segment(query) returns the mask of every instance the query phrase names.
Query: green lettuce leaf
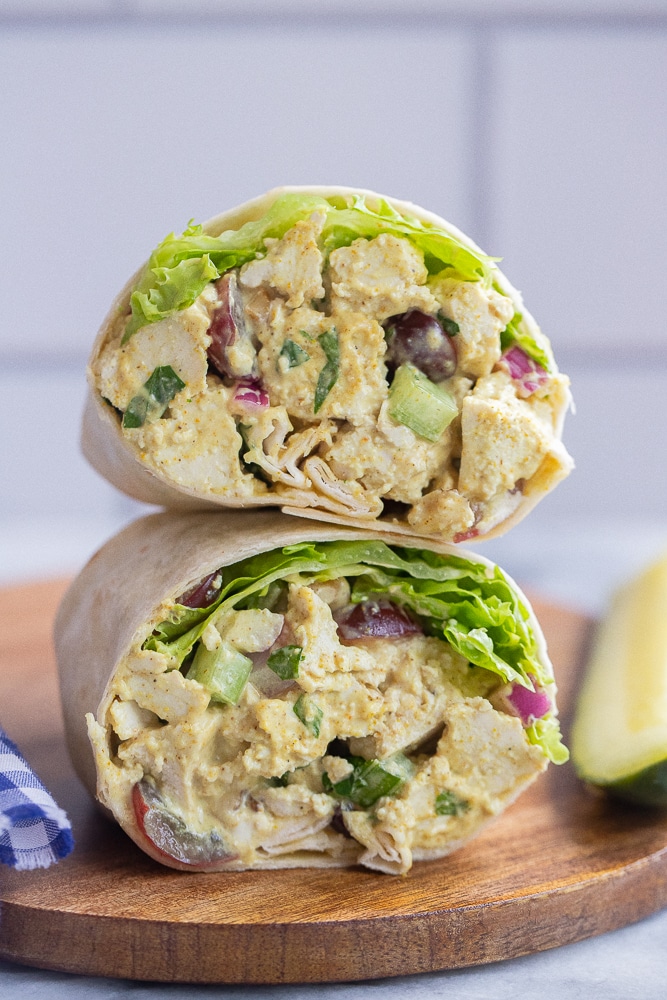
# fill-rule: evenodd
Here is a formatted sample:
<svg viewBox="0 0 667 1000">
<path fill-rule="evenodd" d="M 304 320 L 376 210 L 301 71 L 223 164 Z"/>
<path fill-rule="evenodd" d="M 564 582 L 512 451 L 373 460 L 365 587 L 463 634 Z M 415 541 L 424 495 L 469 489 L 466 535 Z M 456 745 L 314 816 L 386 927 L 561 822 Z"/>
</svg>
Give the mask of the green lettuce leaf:
<svg viewBox="0 0 667 1000">
<path fill-rule="evenodd" d="M 532 676 L 541 685 L 553 683 L 540 660 L 537 639 L 531 626 L 529 611 L 500 568 L 477 563 L 455 555 L 442 556 L 427 550 L 397 547 L 375 540 L 321 542 L 304 542 L 259 554 L 223 569 L 223 588 L 216 602 L 201 612 L 198 620 L 181 608 L 174 608 L 169 621 L 160 623 L 144 646 L 169 654 L 176 663 L 182 663 L 210 620 L 220 609 L 254 607 L 258 593 L 269 593 L 272 583 L 286 580 L 306 584 L 344 577 L 353 582 L 352 599 L 355 603 L 384 595 L 418 615 L 426 633 L 444 639 L 471 664 L 492 672 L 507 682 L 514 682 L 533 688 Z M 560 763 L 567 758 L 567 750 L 561 745 L 557 719 L 548 716 L 527 729 L 528 738 L 539 745 L 550 759 Z"/>
<path fill-rule="evenodd" d="M 569 758 L 569 752 L 562 742 L 562 738 L 558 721 L 554 716 L 547 716 L 538 720 L 526 729 L 526 734 L 530 742 L 540 746 L 550 760 L 557 764 L 565 763 Z"/>
<path fill-rule="evenodd" d="M 317 195 L 288 191 L 279 197 L 261 218 L 247 222 L 237 230 L 224 232 L 216 237 L 205 234 L 201 226 L 192 224 L 181 235 L 169 234 L 153 252 L 131 296 L 131 315 L 123 337 L 123 344 L 142 326 L 156 322 L 192 305 L 207 284 L 227 271 L 265 253 L 266 238 L 280 238 L 297 222 L 308 217 L 317 209 L 326 215 L 322 236 L 322 249 L 326 254 L 361 237 L 371 239 L 383 233 L 406 238 L 423 253 L 429 273 L 434 274 L 448 268 L 463 280 L 491 282 L 493 259 L 470 249 L 453 236 L 438 228 L 401 214 L 384 200 L 379 201 L 377 209 L 370 209 L 363 197 L 355 195 L 350 206 L 343 197 L 326 199 Z"/>
<path fill-rule="evenodd" d="M 140 282 L 133 292 L 130 299 L 132 314 L 123 336 L 123 343 L 127 342 L 134 332 L 142 326 L 159 321 L 191 305 L 209 282 L 217 278 L 219 274 L 208 253 L 201 256 L 182 259 L 170 267 L 156 264 L 144 273 Z"/>
</svg>

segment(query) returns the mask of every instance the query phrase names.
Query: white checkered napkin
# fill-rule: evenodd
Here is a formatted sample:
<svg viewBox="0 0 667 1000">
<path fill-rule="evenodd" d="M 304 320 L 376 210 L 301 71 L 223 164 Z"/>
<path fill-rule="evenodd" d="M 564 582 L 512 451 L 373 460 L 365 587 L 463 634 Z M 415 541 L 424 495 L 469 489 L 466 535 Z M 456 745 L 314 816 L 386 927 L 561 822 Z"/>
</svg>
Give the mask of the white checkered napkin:
<svg viewBox="0 0 667 1000">
<path fill-rule="evenodd" d="M 69 854 L 73 846 L 73 841 L 70 823 L 64 811 L 60 809 L 23 758 L 16 746 L 0 728 L 0 862 L 19 870 L 47 867 Z"/>
</svg>

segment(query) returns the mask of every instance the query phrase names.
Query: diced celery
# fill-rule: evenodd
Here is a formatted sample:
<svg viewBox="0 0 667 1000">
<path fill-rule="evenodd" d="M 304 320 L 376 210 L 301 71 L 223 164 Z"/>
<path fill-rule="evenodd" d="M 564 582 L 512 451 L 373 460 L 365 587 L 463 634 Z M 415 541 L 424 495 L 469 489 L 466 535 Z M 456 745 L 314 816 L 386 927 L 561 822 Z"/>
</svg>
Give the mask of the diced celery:
<svg viewBox="0 0 667 1000">
<path fill-rule="evenodd" d="M 296 715 L 302 723 L 315 737 L 319 737 L 323 714 L 322 710 L 304 693 L 299 698 L 294 705 L 293 710 Z"/>
<path fill-rule="evenodd" d="M 187 679 L 199 681 L 209 692 L 212 701 L 236 705 L 244 689 L 253 666 L 252 661 L 230 645 L 224 642 L 214 650 L 208 650 L 201 642 L 187 674 Z"/>
<path fill-rule="evenodd" d="M 398 368 L 389 391 L 389 413 L 392 419 L 408 427 L 421 437 L 433 442 L 437 441 L 458 412 L 455 400 L 445 388 L 430 381 L 421 371 L 411 364 L 405 364 Z"/>
</svg>

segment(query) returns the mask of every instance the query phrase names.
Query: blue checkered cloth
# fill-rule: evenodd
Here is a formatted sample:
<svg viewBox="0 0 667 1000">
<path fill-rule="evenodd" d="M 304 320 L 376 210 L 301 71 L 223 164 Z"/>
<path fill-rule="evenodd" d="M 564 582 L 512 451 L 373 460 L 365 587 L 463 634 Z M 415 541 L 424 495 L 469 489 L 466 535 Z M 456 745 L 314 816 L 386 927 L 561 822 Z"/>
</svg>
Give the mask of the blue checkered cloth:
<svg viewBox="0 0 667 1000">
<path fill-rule="evenodd" d="M 45 868 L 69 854 L 73 847 L 71 825 L 64 811 L 60 809 L 29 766 L 15 745 L 0 728 L 0 862 L 19 870 Z"/>
</svg>

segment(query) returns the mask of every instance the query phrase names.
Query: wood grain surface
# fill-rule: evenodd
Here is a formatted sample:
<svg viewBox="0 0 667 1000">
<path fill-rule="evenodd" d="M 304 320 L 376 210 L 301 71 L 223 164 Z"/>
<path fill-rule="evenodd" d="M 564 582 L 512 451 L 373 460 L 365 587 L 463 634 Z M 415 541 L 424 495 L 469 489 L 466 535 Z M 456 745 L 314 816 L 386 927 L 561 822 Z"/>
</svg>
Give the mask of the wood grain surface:
<svg viewBox="0 0 667 1000">
<path fill-rule="evenodd" d="M 52 617 L 65 584 L 57 582 L 0 590 L 0 719 L 72 820 L 77 844 L 72 856 L 50 869 L 24 873 L 0 869 L 0 956 L 30 965 L 67 971 L 137 979 L 202 983 L 271 983 L 358 980 L 453 968 L 500 960 L 569 943 L 636 921 L 667 904 L 667 816 L 617 804 L 580 786 L 570 765 L 554 767 L 478 838 L 450 858 L 417 864 L 406 877 L 387 876 L 360 870 L 303 870 L 202 875 L 171 871 L 151 861 L 114 825 L 99 814 L 74 775 L 65 751 L 50 633 Z M 581 615 L 535 601 L 556 669 L 566 733 L 568 711 L 593 624 Z"/>
</svg>

